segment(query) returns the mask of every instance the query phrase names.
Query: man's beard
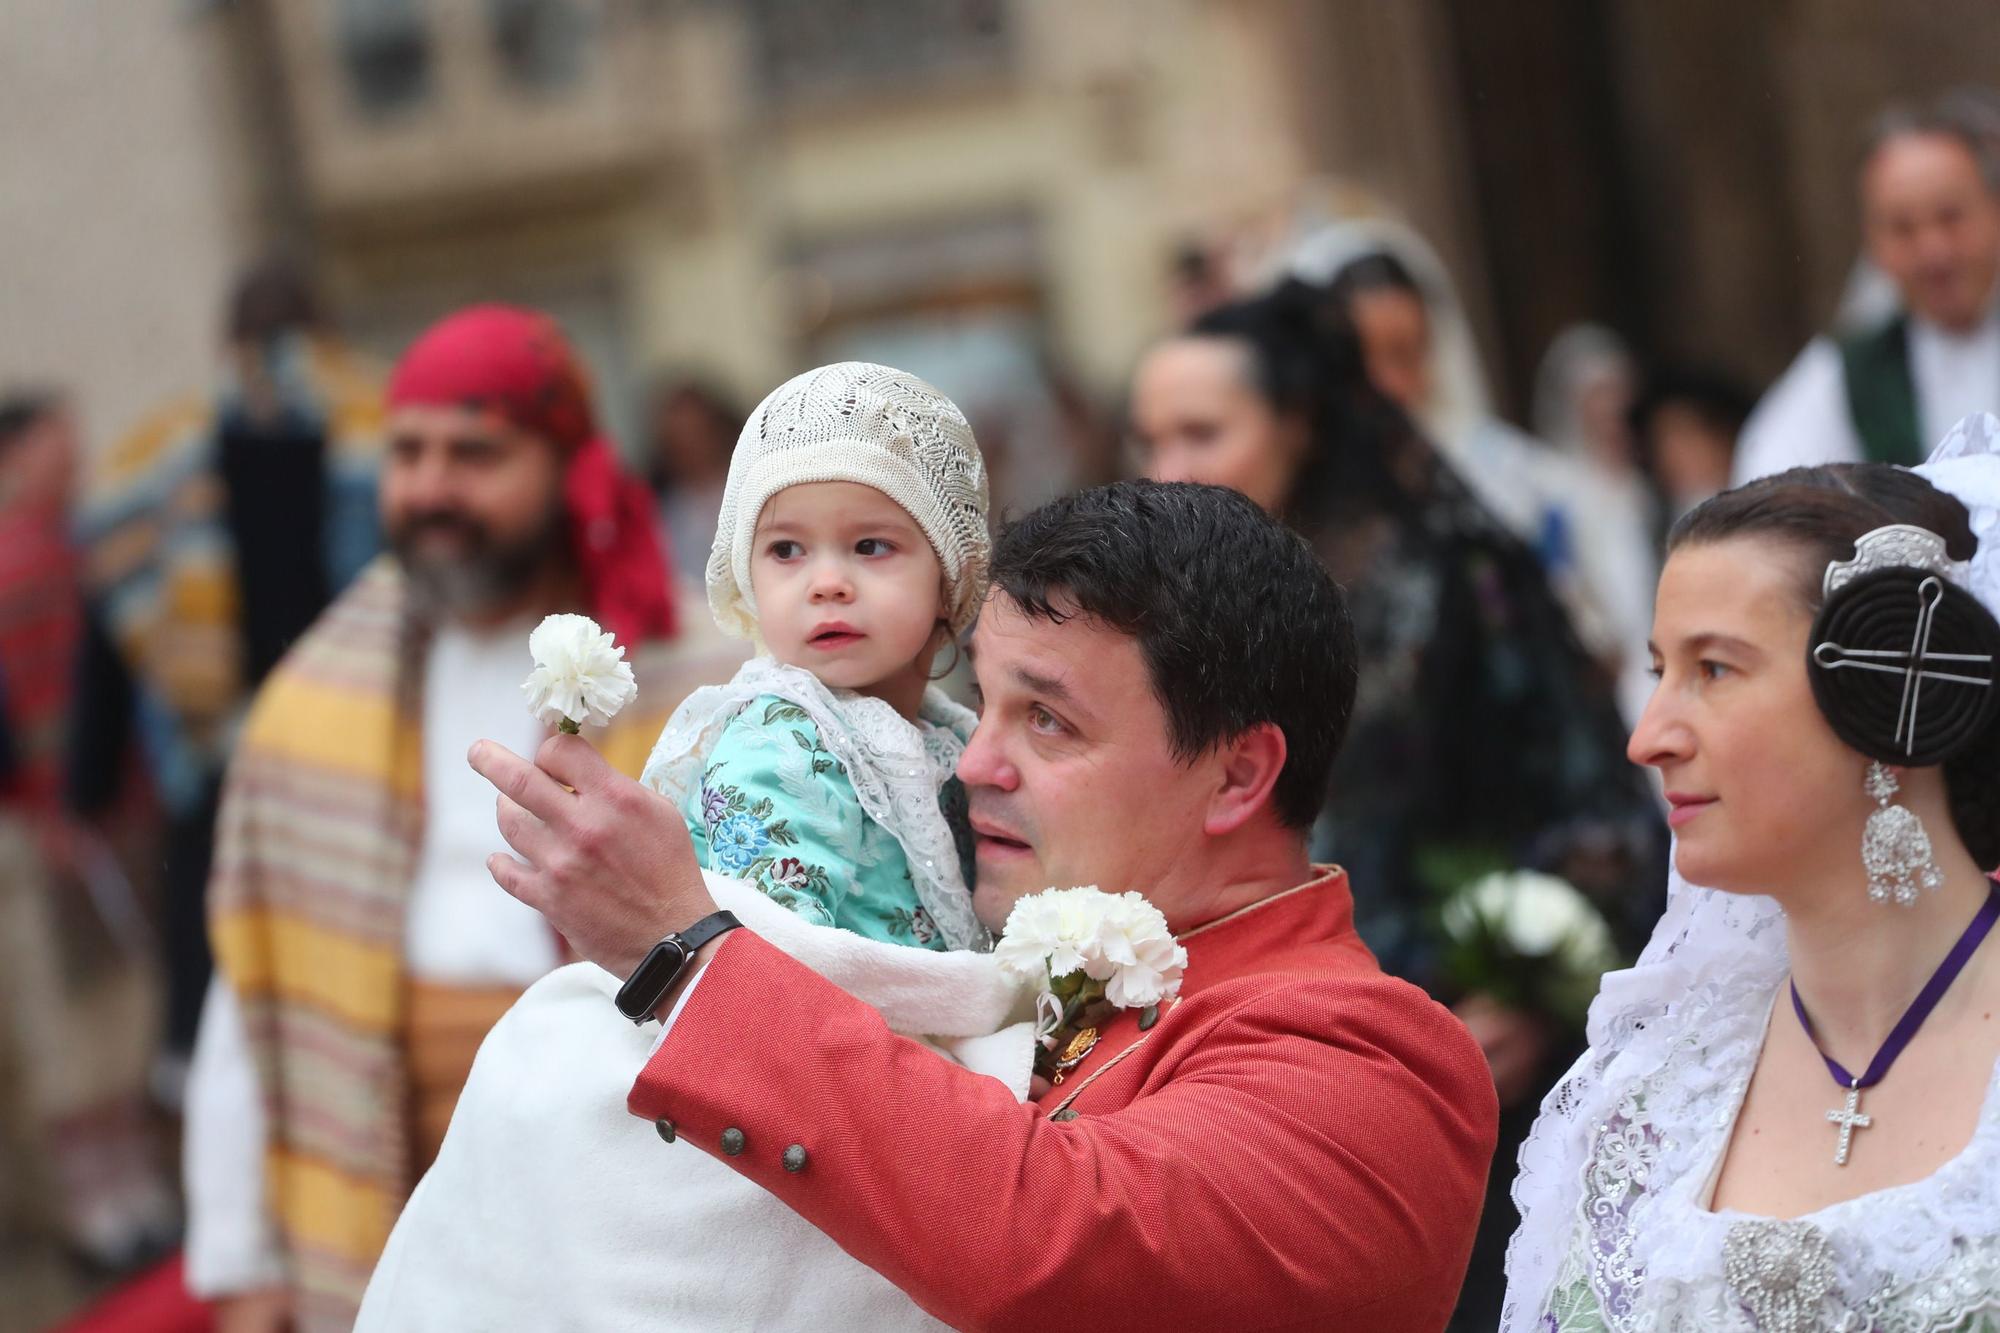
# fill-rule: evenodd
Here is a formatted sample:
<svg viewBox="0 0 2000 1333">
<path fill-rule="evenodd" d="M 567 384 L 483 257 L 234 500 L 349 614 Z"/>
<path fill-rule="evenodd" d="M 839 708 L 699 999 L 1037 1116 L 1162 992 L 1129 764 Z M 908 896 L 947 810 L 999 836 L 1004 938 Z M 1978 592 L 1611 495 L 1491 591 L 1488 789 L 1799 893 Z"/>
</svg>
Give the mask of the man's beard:
<svg viewBox="0 0 2000 1333">
<path fill-rule="evenodd" d="M 566 515 L 559 501 L 553 504 L 534 529 L 515 538 L 497 538 L 489 527 L 461 511 L 435 511 L 408 516 L 388 529 L 388 544 L 407 575 L 412 611 L 420 620 L 480 619 L 506 610 L 554 567 L 569 560 Z M 426 552 L 419 542 L 427 533 L 456 532 L 461 538 L 461 551 L 447 556 Z"/>
</svg>

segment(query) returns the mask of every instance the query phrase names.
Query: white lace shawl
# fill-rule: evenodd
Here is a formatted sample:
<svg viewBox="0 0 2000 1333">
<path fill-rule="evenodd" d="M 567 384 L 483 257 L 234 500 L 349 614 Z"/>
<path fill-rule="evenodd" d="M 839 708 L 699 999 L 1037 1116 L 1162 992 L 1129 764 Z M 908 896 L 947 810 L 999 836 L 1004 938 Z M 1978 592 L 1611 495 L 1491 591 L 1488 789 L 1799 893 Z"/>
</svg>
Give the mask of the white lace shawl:
<svg viewBox="0 0 2000 1333">
<path fill-rule="evenodd" d="M 756 698 L 771 694 L 806 710 L 827 752 L 841 764 L 866 816 L 902 845 L 919 900 L 953 949 L 990 949 L 991 936 L 974 916 L 969 888 L 964 882 L 954 838 L 939 805 L 939 789 L 952 774 L 977 718 L 934 688 L 927 690 L 915 726 L 882 700 L 828 687 L 809 672 L 761 655 L 748 661 L 727 684 L 696 689 L 672 714 L 646 764 L 641 781 L 681 806 L 700 782 L 704 763 L 730 721 Z M 782 776 L 790 796 L 810 806 L 818 799 L 809 770 L 802 767 L 796 782 Z M 864 845 L 855 843 L 856 863 L 867 859 Z"/>
<path fill-rule="evenodd" d="M 1724 1279 L 1722 1248 L 1728 1228 L 1745 1218 L 1705 1211 L 1701 1199 L 1733 1124 L 1761 1046 L 1772 1000 L 1789 967 L 1781 910 L 1769 897 L 1727 894 L 1688 884 L 1675 872 L 1665 913 L 1634 968 L 1608 974 L 1588 1014 L 1589 1048 L 1544 1101 L 1541 1116 L 1521 1150 L 1513 1197 L 1523 1219 L 1507 1253 L 1508 1289 L 1501 1327 L 1509 1333 L 1554 1327 L 1541 1321 L 1552 1293 L 1581 1277 L 1590 1278 L 1606 1328 L 1623 1331 L 1753 1327 Z M 1820 1328 L 1949 1329 L 2000 1299 L 2000 1089 L 1990 1086 L 1977 1129 L 1965 1151 L 1927 1179 L 1834 1206 L 1807 1218 L 1830 1240 L 1836 1277 L 1820 1311 Z M 1984 414 L 1961 421 L 1917 473 L 1967 504 L 1979 551 L 1955 577 L 2000 616 L 2000 420 Z"/>
</svg>

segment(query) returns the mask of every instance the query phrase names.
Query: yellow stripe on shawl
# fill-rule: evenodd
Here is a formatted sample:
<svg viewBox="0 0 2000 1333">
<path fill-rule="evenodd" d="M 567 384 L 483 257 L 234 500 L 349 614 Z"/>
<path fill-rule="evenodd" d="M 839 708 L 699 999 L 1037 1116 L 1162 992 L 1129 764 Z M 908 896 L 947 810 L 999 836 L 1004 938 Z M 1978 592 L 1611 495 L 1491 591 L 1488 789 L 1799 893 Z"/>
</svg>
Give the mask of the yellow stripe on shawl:
<svg viewBox="0 0 2000 1333">
<path fill-rule="evenodd" d="M 652 748 L 656 744 L 669 716 L 668 712 L 647 711 L 633 716 L 619 718 L 616 725 L 607 728 L 599 742 L 600 753 L 612 768 L 623 775 L 636 779 L 643 771 Z"/>
<path fill-rule="evenodd" d="M 208 404 L 200 398 L 191 396 L 172 403 L 152 413 L 100 455 L 90 479 L 92 493 L 107 487 L 121 486 L 154 466 L 174 447 L 186 445 L 194 433 L 206 425 L 210 412 Z"/>
<path fill-rule="evenodd" d="M 216 955 L 237 994 L 247 997 L 275 993 L 279 998 L 325 1012 L 358 1029 L 389 1033 L 400 1023 L 403 964 L 398 948 L 379 945 L 280 912 L 216 913 L 211 922 L 211 940 Z"/>
<path fill-rule="evenodd" d="M 165 590 L 163 614 L 169 620 L 190 621 L 203 625 L 227 626 L 236 618 L 238 611 L 238 590 L 233 569 L 221 562 L 203 563 L 188 561 L 175 570 Z"/>
<path fill-rule="evenodd" d="M 278 670 L 266 679 L 247 725 L 243 747 L 274 758 L 361 776 L 407 800 L 420 796 L 422 766 L 410 762 L 406 747 L 420 746 L 419 723 L 400 710 L 392 697 L 308 678 L 298 671 Z M 400 728 L 405 729 L 401 745 L 383 743 Z"/>
<path fill-rule="evenodd" d="M 318 1159 L 273 1149 L 267 1156 L 276 1197 L 291 1240 L 359 1264 L 365 1271 L 380 1257 L 402 1201 L 370 1182 L 351 1176 Z"/>
</svg>

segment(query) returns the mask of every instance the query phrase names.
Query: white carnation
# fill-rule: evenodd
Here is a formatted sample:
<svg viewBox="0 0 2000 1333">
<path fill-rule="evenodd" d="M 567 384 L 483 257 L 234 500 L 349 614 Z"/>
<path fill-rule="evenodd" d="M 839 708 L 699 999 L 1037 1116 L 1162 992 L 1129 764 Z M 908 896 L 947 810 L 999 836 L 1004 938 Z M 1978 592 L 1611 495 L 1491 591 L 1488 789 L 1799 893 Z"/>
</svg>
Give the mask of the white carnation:
<svg viewBox="0 0 2000 1333">
<path fill-rule="evenodd" d="M 1186 950 L 1175 941 L 1162 914 L 1136 891 L 1113 896 L 1090 886 L 1063 890 L 1052 889 L 1019 900 L 1012 910 L 994 954 L 1004 969 L 1019 979 L 1044 984 L 1081 970 L 1091 979 L 1103 983 L 1106 1000 L 1121 1009 L 1154 1005 L 1178 993 L 1186 961 Z"/>
<path fill-rule="evenodd" d="M 536 665 L 523 686 L 532 713 L 545 724 L 604 725 L 637 696 L 633 672 L 611 633 L 602 630 L 595 621 L 582 615 L 563 614 L 547 616 L 529 636 L 529 649 Z"/>
<path fill-rule="evenodd" d="M 1611 954 L 1609 932 L 1597 911 L 1580 892 L 1560 878 L 1533 871 L 1490 874 L 1454 897 L 1444 908 L 1444 925 L 1449 934 L 1462 941 L 1472 937 L 1482 922 L 1514 952 L 1525 957 L 1547 957 L 1561 950 L 1567 961 L 1578 962 Z"/>
</svg>

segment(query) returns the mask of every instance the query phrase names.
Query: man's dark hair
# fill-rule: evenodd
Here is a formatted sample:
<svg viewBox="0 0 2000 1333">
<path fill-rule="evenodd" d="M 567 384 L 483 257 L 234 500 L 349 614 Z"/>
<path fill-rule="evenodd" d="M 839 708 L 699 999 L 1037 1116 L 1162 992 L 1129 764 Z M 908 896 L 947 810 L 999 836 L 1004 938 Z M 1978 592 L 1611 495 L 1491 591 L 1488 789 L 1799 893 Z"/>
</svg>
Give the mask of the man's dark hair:
<svg viewBox="0 0 2000 1333">
<path fill-rule="evenodd" d="M 40 389 L 21 389 L 0 393 L 0 454 L 6 453 L 30 431 L 63 408 L 63 399 L 55 391 Z"/>
<path fill-rule="evenodd" d="M 1028 616 L 1056 622 L 1082 615 L 1137 640 L 1177 758 L 1185 763 L 1265 722 L 1276 725 L 1286 739 L 1287 759 L 1274 789 L 1274 805 L 1285 826 L 1306 829 L 1321 810 L 1335 756 L 1344 740 L 1355 700 L 1357 649 L 1345 597 L 1306 542 L 1236 491 L 1201 484 L 1130 481 L 1090 489 L 1047 504 L 1004 528 L 995 546 L 992 579 Z"/>
<path fill-rule="evenodd" d="M 1710 427 L 1732 438 L 1740 433 L 1757 401 L 1756 393 L 1725 372 L 1701 365 L 1665 365 L 1649 375 L 1628 413 L 1627 421 L 1635 433 L 1644 437 L 1656 416 L 1669 405 L 1684 406 Z"/>
</svg>

